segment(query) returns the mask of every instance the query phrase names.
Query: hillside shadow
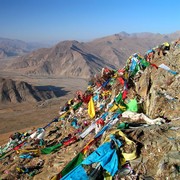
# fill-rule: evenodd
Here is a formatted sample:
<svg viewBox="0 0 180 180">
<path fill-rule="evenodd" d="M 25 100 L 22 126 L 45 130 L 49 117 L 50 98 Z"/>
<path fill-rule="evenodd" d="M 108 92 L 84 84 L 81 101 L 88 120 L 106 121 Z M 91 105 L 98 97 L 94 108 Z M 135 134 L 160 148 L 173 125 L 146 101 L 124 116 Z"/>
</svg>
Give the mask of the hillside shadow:
<svg viewBox="0 0 180 180">
<path fill-rule="evenodd" d="M 117 68 L 115 66 L 106 62 L 106 64 L 105 63 L 103 59 L 98 56 L 92 55 L 94 54 L 87 53 L 83 51 L 79 48 L 77 46 L 73 45 L 71 48 L 71 49 L 80 53 L 87 62 L 91 61 L 92 62 L 96 64 L 100 67 L 104 66 L 104 65 L 108 65 L 110 67 L 114 69 Z"/>
<path fill-rule="evenodd" d="M 58 87 L 50 85 L 46 85 L 48 86 L 36 86 L 36 89 L 41 92 L 53 92 L 57 98 L 58 97 L 59 97 L 67 95 L 68 92 L 70 92 L 62 89 L 65 87 Z"/>
</svg>

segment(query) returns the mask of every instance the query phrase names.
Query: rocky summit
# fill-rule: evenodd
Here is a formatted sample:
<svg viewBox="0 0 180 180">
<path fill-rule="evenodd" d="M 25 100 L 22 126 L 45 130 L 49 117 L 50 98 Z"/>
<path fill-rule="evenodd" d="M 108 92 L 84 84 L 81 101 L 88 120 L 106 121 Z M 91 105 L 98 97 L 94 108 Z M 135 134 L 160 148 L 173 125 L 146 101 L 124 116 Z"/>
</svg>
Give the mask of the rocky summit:
<svg viewBox="0 0 180 180">
<path fill-rule="evenodd" d="M 54 180 L 59 179 L 67 180 L 92 179 L 96 180 L 105 179 L 140 179 L 144 180 L 157 179 L 180 179 L 180 159 L 179 148 L 180 138 L 179 134 L 180 124 L 180 119 L 179 115 L 180 109 L 180 88 L 179 84 L 180 80 L 180 45 L 172 43 L 169 49 L 163 49 L 155 48 L 151 51 L 145 54 L 135 53 L 129 57 L 124 67 L 116 70 L 105 67 L 89 81 L 89 84 L 85 92 L 77 90 L 76 95 L 70 99 L 62 106 L 54 119 L 50 120 L 48 124 L 37 129 L 31 129 L 25 132 L 17 132 L 12 134 L 6 144 L 2 145 L 0 151 L 0 176 L 2 180 L 27 179 L 41 180 L 48 179 Z"/>
</svg>

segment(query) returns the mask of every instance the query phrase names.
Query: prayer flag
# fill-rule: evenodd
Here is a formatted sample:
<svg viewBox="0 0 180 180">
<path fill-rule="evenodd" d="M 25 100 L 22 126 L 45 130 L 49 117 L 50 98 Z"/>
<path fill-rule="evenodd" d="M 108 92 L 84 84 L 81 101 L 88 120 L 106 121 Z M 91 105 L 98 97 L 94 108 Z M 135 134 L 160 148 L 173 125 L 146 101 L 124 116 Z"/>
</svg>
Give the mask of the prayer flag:
<svg viewBox="0 0 180 180">
<path fill-rule="evenodd" d="M 49 154 L 54 151 L 58 149 L 58 148 L 62 146 L 62 143 L 58 143 L 60 144 L 57 144 L 53 146 L 44 148 L 45 149 L 41 149 L 41 153 L 44 154 Z"/>
<path fill-rule="evenodd" d="M 95 115 L 95 109 L 93 99 L 91 96 L 89 103 L 88 104 L 88 113 L 91 118 L 93 118 Z"/>
<path fill-rule="evenodd" d="M 130 101 L 127 105 L 128 109 L 126 109 L 133 112 L 137 112 L 138 111 L 137 100 L 135 99 L 134 99 L 130 100 Z"/>
</svg>

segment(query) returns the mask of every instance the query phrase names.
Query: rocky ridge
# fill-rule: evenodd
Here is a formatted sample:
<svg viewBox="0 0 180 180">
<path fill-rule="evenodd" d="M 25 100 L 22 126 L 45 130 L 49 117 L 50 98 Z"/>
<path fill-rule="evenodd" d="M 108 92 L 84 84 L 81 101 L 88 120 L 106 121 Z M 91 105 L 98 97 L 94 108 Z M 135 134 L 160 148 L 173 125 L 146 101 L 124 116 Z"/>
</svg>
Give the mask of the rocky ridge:
<svg viewBox="0 0 180 180">
<path fill-rule="evenodd" d="M 156 54 L 152 62 L 157 67 L 149 65 L 134 76 L 131 76 L 128 80 L 128 94 L 127 87 L 124 83 L 126 73 L 122 73 L 121 69 L 114 74 L 113 70 L 103 69 L 101 75 L 98 75 L 91 80 L 85 93 L 78 91 L 76 97 L 68 101 L 60 110 L 60 115 L 51 121 L 48 125 L 33 132 L 37 133 L 39 130 L 45 144 L 42 144 L 31 136 L 22 147 L 16 145 L 16 150 L 11 150 L 1 156 L 1 172 L 0 170 L 1 179 L 33 179 L 37 180 L 42 179 L 59 179 L 67 173 L 71 165 L 72 170 L 73 163 L 68 165 L 69 162 L 77 162 L 74 158 L 80 161 L 80 156 L 83 151 L 86 158 L 99 147 L 104 144 L 105 138 L 107 141 L 110 135 L 114 135 L 115 139 L 120 141 L 122 145 L 118 150 L 120 162 L 118 170 L 112 178 L 121 179 L 179 179 L 180 175 L 179 146 L 180 139 L 179 134 L 180 125 L 179 120 L 180 105 L 179 86 L 180 49 L 172 47 L 166 56 L 160 57 Z M 87 174 L 95 179 L 103 179 L 105 165 L 100 168 L 96 166 L 84 167 Z M 98 103 L 94 101 L 95 109 L 95 116 L 92 108 L 89 112 L 89 104 L 91 95 L 96 98 L 96 92 L 99 92 L 101 98 Z M 131 106 L 127 104 L 132 101 L 137 103 L 135 107 L 131 108 L 132 113 L 134 113 L 132 117 L 125 117 L 124 113 L 130 112 L 126 109 Z M 97 128 L 85 136 L 84 133 L 96 120 L 98 118 Z M 157 68 L 162 62 L 178 74 L 172 74 L 164 69 Z M 132 156 L 126 156 L 126 164 L 123 159 L 123 152 Z M 99 135 L 104 126 L 106 127 L 103 136 Z M 25 158 L 25 155 L 32 155 L 31 159 Z M 96 173 L 88 173 L 95 170 L 96 168 Z M 113 142 L 110 140 L 112 147 L 113 150 Z M 122 97 L 119 92 L 123 92 Z M 78 178 L 78 176 L 73 176 L 73 178 Z M 114 81 L 108 81 L 109 78 Z M 138 111 L 135 109 L 138 105 Z M 80 102 L 77 99 L 84 101 Z"/>
</svg>

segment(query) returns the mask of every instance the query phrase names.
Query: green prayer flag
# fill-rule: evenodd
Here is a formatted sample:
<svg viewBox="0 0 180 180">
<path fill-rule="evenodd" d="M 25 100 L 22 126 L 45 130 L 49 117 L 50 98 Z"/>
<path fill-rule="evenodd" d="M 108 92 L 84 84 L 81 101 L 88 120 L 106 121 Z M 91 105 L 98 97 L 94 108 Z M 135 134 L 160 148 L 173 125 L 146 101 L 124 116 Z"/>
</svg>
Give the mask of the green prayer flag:
<svg viewBox="0 0 180 180">
<path fill-rule="evenodd" d="M 126 109 L 133 112 L 137 112 L 138 111 L 137 100 L 135 99 L 134 99 L 130 100 L 130 101 L 127 105 L 128 108 Z"/>
<path fill-rule="evenodd" d="M 0 159 L 4 157 L 6 154 L 7 153 L 3 153 L 0 155 Z"/>
<path fill-rule="evenodd" d="M 118 105 L 122 100 L 122 93 L 118 93 L 120 94 L 115 98 L 115 101 Z"/>
<path fill-rule="evenodd" d="M 45 149 L 41 149 L 41 153 L 44 154 L 49 154 L 54 151 L 58 149 L 58 148 L 62 146 L 62 143 L 58 143 L 60 144 L 57 144 L 53 146 L 44 148 Z"/>
<path fill-rule="evenodd" d="M 121 112 L 123 112 L 127 110 L 127 106 L 123 101 L 121 102 L 120 103 L 118 106 Z"/>
<path fill-rule="evenodd" d="M 69 172 L 77 166 L 82 162 L 84 158 L 84 155 L 81 151 L 77 156 L 73 158 L 73 160 L 69 162 L 61 172 L 60 171 L 61 177 L 62 177 L 69 173 Z"/>
<path fill-rule="evenodd" d="M 114 84 L 116 79 L 114 78 L 112 78 L 109 83 L 111 85 L 113 85 Z"/>
<path fill-rule="evenodd" d="M 144 59 L 142 59 L 141 58 L 140 63 L 142 66 L 143 67 L 147 67 L 151 64 L 149 62 Z"/>
<path fill-rule="evenodd" d="M 120 109 L 118 109 L 117 108 L 116 113 L 122 114 L 124 112 Z"/>
<path fill-rule="evenodd" d="M 82 102 L 80 102 L 78 103 L 73 106 L 73 110 L 77 110 L 82 104 Z"/>
<path fill-rule="evenodd" d="M 124 122 L 120 123 L 117 127 L 117 129 L 121 129 L 121 130 L 125 129 L 129 127 L 129 124 Z"/>
<path fill-rule="evenodd" d="M 132 77 L 136 75 L 136 74 L 140 69 L 139 64 L 136 64 L 135 68 L 134 69 L 132 73 L 131 71 L 131 75 Z"/>
</svg>

